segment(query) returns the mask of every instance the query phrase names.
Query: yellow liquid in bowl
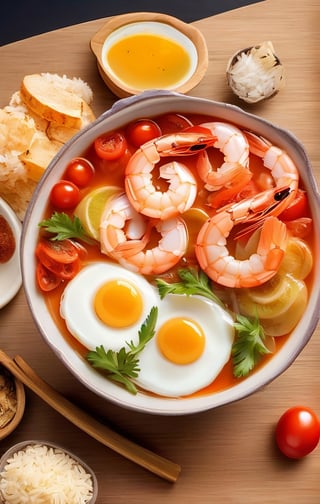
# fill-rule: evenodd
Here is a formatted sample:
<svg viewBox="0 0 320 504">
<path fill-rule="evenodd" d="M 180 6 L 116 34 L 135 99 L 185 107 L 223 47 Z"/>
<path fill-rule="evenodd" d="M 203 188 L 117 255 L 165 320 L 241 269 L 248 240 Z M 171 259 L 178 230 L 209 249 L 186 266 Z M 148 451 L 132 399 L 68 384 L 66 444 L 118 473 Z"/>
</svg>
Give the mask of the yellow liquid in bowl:
<svg viewBox="0 0 320 504">
<path fill-rule="evenodd" d="M 124 83 L 131 88 L 141 90 L 157 88 L 166 89 L 175 87 L 187 74 L 190 70 L 191 66 L 191 59 L 186 49 L 181 45 L 175 41 L 160 35 L 148 34 L 134 34 L 119 40 L 112 45 L 106 55 L 106 60 L 113 73 Z"/>
</svg>

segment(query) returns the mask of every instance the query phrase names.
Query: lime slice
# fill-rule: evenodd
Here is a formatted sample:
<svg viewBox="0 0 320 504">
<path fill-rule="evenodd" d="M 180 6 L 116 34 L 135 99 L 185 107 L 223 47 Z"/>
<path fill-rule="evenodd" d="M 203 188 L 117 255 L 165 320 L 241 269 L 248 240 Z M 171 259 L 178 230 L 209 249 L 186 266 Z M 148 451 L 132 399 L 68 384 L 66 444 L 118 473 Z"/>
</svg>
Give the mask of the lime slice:
<svg viewBox="0 0 320 504">
<path fill-rule="evenodd" d="M 101 216 L 105 206 L 110 197 L 111 197 L 124 191 L 119 186 L 102 186 L 92 190 L 83 198 L 75 209 L 74 213 L 80 220 L 87 233 L 94 239 L 99 240 L 99 229 Z"/>
</svg>

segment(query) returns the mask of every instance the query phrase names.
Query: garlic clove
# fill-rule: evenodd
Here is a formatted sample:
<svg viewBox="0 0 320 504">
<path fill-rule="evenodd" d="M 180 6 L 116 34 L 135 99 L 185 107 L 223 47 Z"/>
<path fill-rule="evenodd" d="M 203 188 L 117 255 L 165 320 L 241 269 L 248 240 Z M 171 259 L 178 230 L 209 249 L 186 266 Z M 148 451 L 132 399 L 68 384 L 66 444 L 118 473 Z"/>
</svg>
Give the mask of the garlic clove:
<svg viewBox="0 0 320 504">
<path fill-rule="evenodd" d="M 234 93 L 241 99 L 249 103 L 255 103 L 273 96 L 279 91 L 284 84 L 284 68 L 274 51 L 273 45 L 269 40 L 258 45 L 243 49 L 231 57 L 228 63 L 227 70 L 227 80 L 228 84 Z"/>
</svg>

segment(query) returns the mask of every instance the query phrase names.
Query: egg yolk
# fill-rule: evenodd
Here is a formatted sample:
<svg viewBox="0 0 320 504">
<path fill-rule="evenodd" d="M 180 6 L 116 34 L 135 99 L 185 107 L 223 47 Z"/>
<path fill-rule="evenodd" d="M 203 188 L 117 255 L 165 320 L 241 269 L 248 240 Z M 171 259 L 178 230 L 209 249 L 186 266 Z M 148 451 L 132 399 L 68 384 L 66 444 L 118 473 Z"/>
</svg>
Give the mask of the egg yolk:
<svg viewBox="0 0 320 504">
<path fill-rule="evenodd" d="M 205 335 L 199 324 L 191 319 L 176 317 L 165 322 L 160 328 L 157 334 L 157 343 L 160 350 L 167 359 L 173 363 L 178 364 L 190 364 L 199 358 L 204 350 L 205 342 Z"/>
<path fill-rule="evenodd" d="M 108 282 L 101 286 L 96 293 L 94 301 L 94 306 L 97 316 L 107 325 L 113 328 L 119 328 L 128 327 L 138 321 L 141 316 L 143 308 L 143 304 L 140 292 L 138 290 L 134 285 L 127 281 L 122 279 L 117 279 Z"/>
</svg>

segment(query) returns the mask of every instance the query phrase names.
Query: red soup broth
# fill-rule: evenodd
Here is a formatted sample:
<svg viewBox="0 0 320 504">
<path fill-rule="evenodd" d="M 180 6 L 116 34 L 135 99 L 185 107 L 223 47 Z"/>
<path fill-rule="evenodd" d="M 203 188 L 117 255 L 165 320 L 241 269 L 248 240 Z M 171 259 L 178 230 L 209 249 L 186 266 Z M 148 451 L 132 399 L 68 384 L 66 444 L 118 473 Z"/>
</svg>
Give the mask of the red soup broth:
<svg viewBox="0 0 320 504">
<path fill-rule="evenodd" d="M 81 156 L 91 161 L 95 168 L 95 175 L 87 187 L 79 189 L 83 198 L 87 193 L 100 186 L 107 185 L 124 187 L 124 174 L 127 162 L 137 147 L 128 142 L 128 148 L 126 154 L 121 159 L 113 161 L 104 160 L 98 157 L 92 144 Z M 59 313 L 60 300 L 65 284 L 62 284 L 51 292 L 43 293 L 50 313 L 59 330 L 70 346 L 84 359 L 88 351 L 78 340 L 71 335 Z M 186 254 L 175 267 L 165 274 L 146 278 L 152 283 L 155 278 L 160 277 L 176 281 L 178 269 L 195 265 L 197 261 L 192 246 L 199 229 L 199 221 L 190 219 L 188 223 L 189 240 L 190 244 Z M 194 396 L 211 394 L 231 387 L 246 378 L 234 378 L 231 358 L 218 376 L 210 385 L 191 395 Z M 152 119 L 160 126 L 162 134 L 179 132 L 186 125 L 182 119 L 180 123 L 174 113 L 155 117 Z M 87 253 L 83 266 L 91 262 L 103 260 L 113 262 L 113 260 L 100 253 L 98 242 L 96 246 L 86 245 Z M 274 352 L 262 358 L 255 368 L 256 370 L 265 365 L 273 356 L 276 352 L 280 350 L 290 335 L 275 336 Z M 263 165 L 262 160 L 252 154 L 250 158 L 250 169 L 254 172 L 253 179 L 259 174 L 264 174 L 266 178 L 270 177 L 270 172 Z M 205 212 L 210 216 L 216 212 L 206 204 L 207 192 L 203 190 L 199 190 L 193 207 Z M 214 118 L 202 115 L 185 114 L 185 118 L 194 125 L 216 120 Z M 201 187 L 203 183 L 195 171 L 195 156 L 185 156 L 177 158 L 192 170 Z M 210 155 L 210 161 L 215 168 L 219 167 L 223 161 L 223 155 L 218 149 L 214 149 L 214 155 Z M 154 182 L 160 190 L 165 190 L 166 184 L 157 178 L 157 165 L 154 170 Z M 308 290 L 313 282 L 313 271 L 305 280 Z M 314 253 L 312 232 L 305 239 Z M 49 203 L 44 217 L 49 217 L 55 210 Z M 217 292 L 231 291 L 230 289 L 217 285 Z M 148 246 L 152 247 L 158 238 L 155 234 Z M 126 136 L 127 124 L 118 130 Z M 168 162 L 171 158 L 165 157 L 159 162 L 159 166 L 163 163 Z M 244 190 L 244 197 L 249 196 Z M 216 291 L 214 283 L 212 290 Z M 233 240 L 230 238 L 230 247 Z M 250 191 L 250 184 L 247 189 Z"/>
</svg>

